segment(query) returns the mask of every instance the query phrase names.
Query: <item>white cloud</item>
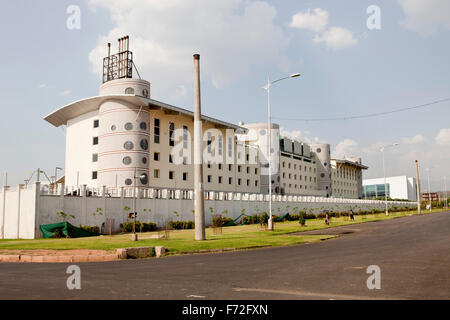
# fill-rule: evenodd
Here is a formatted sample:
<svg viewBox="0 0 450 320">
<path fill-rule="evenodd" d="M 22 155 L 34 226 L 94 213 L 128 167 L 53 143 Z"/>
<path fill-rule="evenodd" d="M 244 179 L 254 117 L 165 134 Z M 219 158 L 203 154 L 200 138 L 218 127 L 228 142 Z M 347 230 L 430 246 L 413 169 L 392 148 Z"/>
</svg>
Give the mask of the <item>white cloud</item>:
<svg viewBox="0 0 450 320">
<path fill-rule="evenodd" d="M 333 158 L 344 158 L 349 157 L 358 156 L 357 151 L 357 143 L 355 140 L 349 139 L 344 139 L 344 140 L 338 143 L 335 148 L 333 152 Z"/>
<path fill-rule="evenodd" d="M 405 143 L 412 144 L 414 144 L 421 143 L 425 141 L 425 137 L 423 135 L 419 134 L 416 135 L 412 137 L 406 137 L 401 140 Z"/>
<path fill-rule="evenodd" d="M 130 45 L 134 55 L 134 60 L 142 77 L 152 82 L 152 93 L 170 90 L 174 91 L 177 86 L 189 84 L 193 81 L 193 53 L 201 53 L 202 79 L 209 78 L 216 87 L 224 87 L 241 77 L 247 75 L 252 65 L 268 64 L 280 62 L 281 67 L 286 67 L 287 56 L 283 55 L 289 44 L 289 39 L 282 29 L 274 24 L 276 9 L 265 2 L 257 1 L 251 2 L 240 0 L 201 1 L 167 0 L 163 1 L 121 0 L 90 0 L 90 8 L 100 7 L 109 10 L 114 26 L 106 35 L 99 38 L 97 46 L 90 52 L 89 59 L 95 72 L 101 74 L 101 60 L 107 53 L 106 43 L 111 42 L 124 35 L 130 35 Z"/>
<path fill-rule="evenodd" d="M 405 14 L 405 18 L 401 23 L 401 25 L 410 30 L 417 32 L 422 36 L 429 36 L 433 34 L 441 27 L 443 27 L 450 30 L 450 1 L 446 0 L 397 0 Z"/>
<path fill-rule="evenodd" d="M 49 87 L 48 86 L 47 84 L 43 83 L 38 86 L 38 87 L 42 89 L 45 88 Z"/>
<path fill-rule="evenodd" d="M 65 90 L 61 92 L 60 91 L 60 96 L 66 96 L 72 93 L 71 92 L 70 90 Z"/>
<path fill-rule="evenodd" d="M 448 145 L 450 146 L 450 128 L 444 128 L 442 129 L 441 129 L 435 138 L 436 143 L 439 145 L 445 146 Z"/>
<path fill-rule="evenodd" d="M 312 13 L 310 9 L 305 12 L 299 12 L 292 16 L 292 20 L 290 24 L 291 27 L 310 30 L 315 32 L 319 32 L 324 30 L 328 23 L 328 12 L 320 8 L 315 8 Z"/>
<path fill-rule="evenodd" d="M 313 41 L 317 43 L 325 42 L 326 46 L 331 49 L 336 50 L 344 48 L 351 47 L 356 45 L 358 41 L 353 37 L 353 33 L 349 30 L 341 27 L 331 27 L 323 33 L 314 37 Z"/>
<path fill-rule="evenodd" d="M 310 132 L 308 131 L 301 132 L 300 130 L 294 130 L 290 131 L 285 129 L 282 127 L 280 127 L 280 136 L 282 136 L 295 140 L 302 142 L 311 143 L 317 143 L 320 141 L 318 137 L 314 137 L 310 136 Z"/>
</svg>

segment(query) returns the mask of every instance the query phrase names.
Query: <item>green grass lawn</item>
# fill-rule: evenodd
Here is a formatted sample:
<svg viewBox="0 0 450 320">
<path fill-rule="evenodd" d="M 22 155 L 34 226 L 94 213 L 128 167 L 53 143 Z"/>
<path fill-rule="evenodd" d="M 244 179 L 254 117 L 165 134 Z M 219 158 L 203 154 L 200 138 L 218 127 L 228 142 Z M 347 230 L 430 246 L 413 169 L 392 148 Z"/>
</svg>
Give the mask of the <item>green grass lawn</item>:
<svg viewBox="0 0 450 320">
<path fill-rule="evenodd" d="M 391 213 L 388 217 L 385 213 L 365 216 L 355 216 L 355 221 L 351 222 L 348 217 L 331 218 L 330 226 L 326 226 L 323 219 L 306 219 L 306 227 L 301 227 L 297 221 L 275 223 L 275 232 L 262 230 L 260 225 L 247 225 L 222 228 L 222 234 L 214 236 L 212 228 L 206 228 L 206 241 L 194 241 L 194 230 L 180 230 L 170 231 L 170 239 L 147 239 L 153 235 L 157 235 L 157 232 L 139 233 L 139 241 L 135 242 L 130 241 L 131 236 L 128 234 L 69 239 L 50 239 L 20 240 L 14 239 L 0 240 L 0 249 L 30 250 L 35 249 L 52 249 L 57 250 L 82 249 L 113 250 L 119 248 L 142 246 L 165 246 L 172 253 L 210 249 L 241 248 L 260 246 L 282 246 L 313 242 L 336 237 L 328 235 L 291 235 L 297 232 L 375 221 L 397 218 L 417 214 L 416 211 Z M 433 212 L 443 211 L 436 208 Z M 423 211 L 424 215 L 430 211 Z"/>
</svg>

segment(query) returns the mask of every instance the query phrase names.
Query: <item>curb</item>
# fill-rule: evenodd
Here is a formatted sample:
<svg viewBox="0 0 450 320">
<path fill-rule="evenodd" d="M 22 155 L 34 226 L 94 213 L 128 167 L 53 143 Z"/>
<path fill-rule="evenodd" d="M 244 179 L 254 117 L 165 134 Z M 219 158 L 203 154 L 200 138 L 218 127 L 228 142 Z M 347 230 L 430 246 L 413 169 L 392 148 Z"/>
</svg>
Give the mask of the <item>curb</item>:
<svg viewBox="0 0 450 320">
<path fill-rule="evenodd" d="M 38 263 L 56 263 L 89 262 L 102 262 L 120 260 L 119 254 L 108 254 L 106 255 L 77 255 L 57 256 L 53 256 L 49 255 L 45 256 L 21 255 L 0 255 L 0 262 Z"/>
</svg>

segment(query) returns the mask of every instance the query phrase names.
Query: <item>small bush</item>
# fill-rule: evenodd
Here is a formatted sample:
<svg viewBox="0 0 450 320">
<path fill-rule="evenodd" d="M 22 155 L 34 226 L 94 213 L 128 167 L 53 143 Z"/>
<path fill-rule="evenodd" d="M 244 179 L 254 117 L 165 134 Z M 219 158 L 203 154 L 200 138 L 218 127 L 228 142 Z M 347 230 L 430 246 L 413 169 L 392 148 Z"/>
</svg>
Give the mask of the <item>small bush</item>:
<svg viewBox="0 0 450 320">
<path fill-rule="evenodd" d="M 145 222 L 143 223 L 139 221 L 136 221 L 136 226 L 135 231 L 138 232 L 146 232 L 155 231 L 157 230 L 157 226 L 156 224 L 151 222 L 147 223 Z M 124 232 L 133 232 L 133 223 L 132 221 L 128 221 L 121 224 L 120 225 L 121 231 Z"/>
<path fill-rule="evenodd" d="M 306 224 L 305 215 L 304 213 L 300 213 L 299 218 L 299 223 L 301 226 L 305 226 Z"/>
<path fill-rule="evenodd" d="M 172 229 L 178 230 L 185 229 L 193 229 L 194 227 L 194 222 L 192 221 L 170 221 L 169 224 L 169 228 Z"/>
<path fill-rule="evenodd" d="M 84 226 L 80 225 L 80 228 L 91 233 L 99 234 L 100 230 L 101 229 L 97 226 Z"/>
</svg>

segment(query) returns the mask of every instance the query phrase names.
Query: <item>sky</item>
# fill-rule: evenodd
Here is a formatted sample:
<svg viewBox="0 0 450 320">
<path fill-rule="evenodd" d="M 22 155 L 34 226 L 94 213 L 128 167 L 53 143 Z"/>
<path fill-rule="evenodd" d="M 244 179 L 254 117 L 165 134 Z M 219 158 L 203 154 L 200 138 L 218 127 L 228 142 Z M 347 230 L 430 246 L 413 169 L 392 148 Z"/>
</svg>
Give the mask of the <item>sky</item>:
<svg viewBox="0 0 450 320">
<path fill-rule="evenodd" d="M 306 1 L 294 0 L 273 1 L 221 0 L 188 1 L 182 0 L 93 0 L 83 1 L 17 0 L 0 3 L 0 27 L 3 32 L 0 86 L 1 99 L 0 138 L 3 148 L 0 164 L 0 186 L 4 186 L 6 171 L 11 186 L 21 183 L 37 168 L 44 169 L 48 176 L 54 175 L 54 167 L 64 167 L 65 138 L 64 131 L 44 121 L 43 117 L 60 107 L 77 100 L 97 95 L 101 79 L 102 58 L 107 54 L 107 42 L 111 42 L 113 54 L 117 49 L 117 38 L 129 34 L 135 63 L 142 78 L 151 82 L 151 98 L 193 110 L 193 53 L 201 54 L 202 110 L 204 114 L 234 123 L 263 122 L 267 120 L 267 96 L 263 86 L 269 78 L 274 80 L 299 71 L 302 76 L 277 83 L 271 90 L 272 118 L 280 125 L 283 134 L 306 142 L 317 141 L 330 143 L 333 157 L 359 157 L 370 168 L 364 172 L 364 178 L 383 177 L 381 146 L 398 143 L 397 147 L 385 148 L 387 176 L 415 176 L 415 158 L 419 161 L 423 190 L 427 190 L 427 167 L 429 171 L 432 190 L 442 190 L 444 175 L 450 190 L 450 100 L 421 108 L 374 117 L 331 121 L 322 119 L 365 115 L 421 105 L 450 97 L 450 2 L 446 0 L 349 0 L 345 1 L 325 0 Z"/>
</svg>

